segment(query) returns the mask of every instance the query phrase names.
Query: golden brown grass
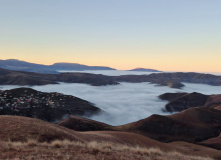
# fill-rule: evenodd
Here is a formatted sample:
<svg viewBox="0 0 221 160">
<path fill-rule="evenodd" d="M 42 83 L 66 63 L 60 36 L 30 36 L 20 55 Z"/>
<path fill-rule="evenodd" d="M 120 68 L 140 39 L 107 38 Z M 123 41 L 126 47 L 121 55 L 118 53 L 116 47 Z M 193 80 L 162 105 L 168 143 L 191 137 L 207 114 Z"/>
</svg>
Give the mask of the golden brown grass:
<svg viewBox="0 0 221 160">
<path fill-rule="evenodd" d="M 86 143 L 79 142 L 66 140 L 56 140 L 50 143 L 41 143 L 34 140 L 29 140 L 26 142 L 14 142 L 10 141 L 6 142 L 2 142 L 0 145 L 0 159 L 13 160 L 42 160 L 40 159 L 49 160 L 81 160 L 85 159 L 92 160 L 99 159 L 112 160 L 116 159 L 129 160 L 153 160 L 151 159 L 160 160 L 178 160 L 176 159 L 183 160 L 213 160 L 212 158 L 206 157 L 199 157 L 187 155 L 174 151 L 172 152 L 165 152 L 157 148 L 145 148 L 137 146 L 130 146 L 126 145 L 107 142 L 96 142 L 94 141 Z"/>
</svg>

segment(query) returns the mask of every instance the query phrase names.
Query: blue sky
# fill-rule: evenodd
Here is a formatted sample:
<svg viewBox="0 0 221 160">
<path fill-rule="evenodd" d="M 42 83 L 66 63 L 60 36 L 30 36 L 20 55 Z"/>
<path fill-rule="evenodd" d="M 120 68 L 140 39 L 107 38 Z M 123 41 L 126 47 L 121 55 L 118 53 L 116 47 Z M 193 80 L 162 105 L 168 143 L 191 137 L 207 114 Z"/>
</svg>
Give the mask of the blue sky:
<svg viewBox="0 0 221 160">
<path fill-rule="evenodd" d="M 49 64 L 60 61 L 89 64 L 87 65 L 106 65 L 120 69 L 127 69 L 135 67 L 139 67 L 154 68 L 162 70 L 201 71 L 219 71 L 221 56 L 221 23 L 220 19 L 221 15 L 221 0 L 187 0 L 183 1 L 175 0 L 144 0 L 133 1 L 129 0 L 113 0 L 109 1 L 93 0 L 83 0 L 79 1 L 73 0 L 39 0 L 35 1 L 25 0 L 0 0 L 0 52 L 2 59 L 14 58 L 39 63 Z"/>
</svg>

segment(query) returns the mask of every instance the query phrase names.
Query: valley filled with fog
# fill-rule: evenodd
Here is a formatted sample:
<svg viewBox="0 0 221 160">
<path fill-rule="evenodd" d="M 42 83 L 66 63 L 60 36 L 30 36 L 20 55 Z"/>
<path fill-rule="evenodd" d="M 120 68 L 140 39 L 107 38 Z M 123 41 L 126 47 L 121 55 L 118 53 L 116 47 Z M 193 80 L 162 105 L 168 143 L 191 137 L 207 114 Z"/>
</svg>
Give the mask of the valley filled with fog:
<svg viewBox="0 0 221 160">
<path fill-rule="evenodd" d="M 66 70 L 59 70 L 58 72 L 62 73 L 67 72 L 77 72 L 88 73 L 97 74 L 101 74 L 109 76 L 113 76 L 128 75 L 148 75 L 154 73 L 160 73 L 162 72 L 149 72 L 139 71 L 135 71 L 119 70 L 90 70 L 80 71 L 72 70 L 74 71 Z M 217 76 L 221 75 L 221 72 L 199 72 L 197 73 L 203 73 L 208 74 L 219 75 Z M 168 72 L 169 73 L 175 73 L 175 71 L 170 71 L 172 72 Z M 168 73 L 164 71 L 161 73 Z"/>
<path fill-rule="evenodd" d="M 162 114 L 160 115 L 171 114 L 167 112 L 163 112 L 164 106 L 169 102 L 160 100 L 158 97 L 160 95 L 167 92 L 197 92 L 205 94 L 221 94 L 221 86 L 214 86 L 199 84 L 183 83 L 186 85 L 181 89 L 174 89 L 164 86 L 156 86 L 155 84 L 151 84 L 147 82 L 141 83 L 127 83 L 123 82 L 119 85 L 97 86 L 91 86 L 86 84 L 70 83 L 65 83 L 55 84 L 40 86 L 31 86 L 31 88 L 39 91 L 48 92 L 57 92 L 69 95 L 72 95 L 88 101 L 92 103 L 96 106 L 106 112 L 89 118 L 96 120 L 109 124 L 114 125 L 121 125 L 139 120 L 147 117 L 153 114 Z M 93 73 L 97 73 L 101 74 L 106 72 L 106 75 L 119 75 L 123 74 L 123 71 L 94 71 Z M 30 86 L 22 86 L 5 85 L 1 85 L 0 90 L 4 90 L 21 87 L 30 87 Z M 131 72 L 129 73 L 141 74 L 137 72 L 125 71 L 125 73 Z"/>
<path fill-rule="evenodd" d="M 151 72 L 135 71 L 119 70 L 90 70 L 80 71 L 72 70 L 74 71 L 68 70 L 59 70 L 58 72 L 62 73 L 69 72 L 77 72 L 88 73 L 97 74 L 101 74 L 109 76 L 113 76 L 128 75 L 148 75 L 154 73 L 161 73 L 159 72 Z"/>
</svg>

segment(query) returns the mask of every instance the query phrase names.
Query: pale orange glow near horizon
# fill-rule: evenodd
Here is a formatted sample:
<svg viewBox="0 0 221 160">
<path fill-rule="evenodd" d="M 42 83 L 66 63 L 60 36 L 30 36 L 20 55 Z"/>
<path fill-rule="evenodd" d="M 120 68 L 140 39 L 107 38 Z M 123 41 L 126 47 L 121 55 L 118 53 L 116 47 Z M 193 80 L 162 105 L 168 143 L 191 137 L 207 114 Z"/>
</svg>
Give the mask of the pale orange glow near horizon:
<svg viewBox="0 0 221 160">
<path fill-rule="evenodd" d="M 174 57 L 168 58 L 162 55 L 161 57 L 155 56 L 147 56 L 137 57 L 133 55 L 125 57 L 117 55 L 101 55 L 86 57 L 83 54 L 78 56 L 55 56 L 48 54 L 38 54 L 36 53 L 29 56 L 31 54 L 23 54 L 25 55 L 20 54 L 16 57 L 14 56 L 10 56 L 4 55 L 0 58 L 4 60 L 9 59 L 16 59 L 32 63 L 42 64 L 49 65 L 60 62 L 73 63 L 77 63 L 92 66 L 105 66 L 113 68 L 120 70 L 127 70 L 137 68 L 146 68 L 155 69 L 163 71 L 171 71 L 192 72 L 220 72 L 220 67 L 219 59 L 215 57 L 209 57 L 211 58 L 192 56 L 190 59 L 188 55 L 180 57 L 176 56 Z"/>
<path fill-rule="evenodd" d="M 76 63 L 93 66 L 106 66 L 121 70 L 127 70 L 139 67 L 155 69 L 165 71 L 202 72 L 221 72 L 221 20 L 220 22 L 221 12 L 220 7 L 221 1 L 205 1 L 200 0 L 194 1 L 190 0 L 180 1 L 147 1 L 143 0 L 138 2 L 129 0 L 115 1 L 74 1 L 70 0 L 64 1 L 33 1 L 23 0 L 22 2 L 18 1 L 5 1 L 0 4 L 0 18 L 1 22 L 0 29 L 0 59 L 16 59 L 34 63 L 50 65 L 57 62 L 63 62 Z"/>
</svg>

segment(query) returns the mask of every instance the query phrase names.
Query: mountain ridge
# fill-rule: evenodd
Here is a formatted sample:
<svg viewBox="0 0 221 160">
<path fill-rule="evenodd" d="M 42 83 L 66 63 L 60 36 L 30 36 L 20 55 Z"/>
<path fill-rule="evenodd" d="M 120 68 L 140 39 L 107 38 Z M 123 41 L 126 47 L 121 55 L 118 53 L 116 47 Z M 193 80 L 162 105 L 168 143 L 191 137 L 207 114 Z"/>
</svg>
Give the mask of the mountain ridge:
<svg viewBox="0 0 221 160">
<path fill-rule="evenodd" d="M 116 69 L 108 67 L 100 66 L 89 66 L 81 64 L 75 63 L 69 63 L 65 62 L 55 63 L 51 65 L 45 65 L 41 64 L 33 63 L 28 62 L 15 59 L 9 59 L 5 60 L 0 60 L 0 67 L 5 69 L 12 70 L 23 71 L 41 73 L 48 73 L 53 74 L 60 73 L 56 70 L 74 70 L 78 71 L 89 70 L 114 70 Z"/>
<path fill-rule="evenodd" d="M 172 88 L 176 88 L 180 89 L 185 86 L 182 82 L 193 83 L 205 84 L 217 86 L 221 86 L 221 76 L 217 76 L 209 74 L 196 73 L 192 72 L 185 73 L 181 72 L 171 73 L 154 73 L 147 75 L 128 75 L 114 76 L 110 76 L 99 74 L 86 73 L 76 72 L 70 72 L 55 74 L 49 74 L 39 73 L 20 71 L 9 70 L 0 68 L 0 85 L 35 85 L 58 84 L 59 82 L 72 83 L 81 83 L 96 86 L 111 85 L 115 85 L 120 84 L 120 82 L 136 83 L 145 82 L 149 82 L 161 86 L 167 86 Z"/>
</svg>

